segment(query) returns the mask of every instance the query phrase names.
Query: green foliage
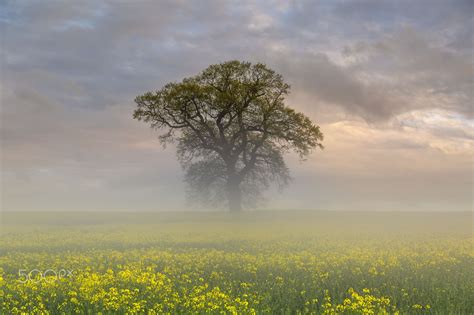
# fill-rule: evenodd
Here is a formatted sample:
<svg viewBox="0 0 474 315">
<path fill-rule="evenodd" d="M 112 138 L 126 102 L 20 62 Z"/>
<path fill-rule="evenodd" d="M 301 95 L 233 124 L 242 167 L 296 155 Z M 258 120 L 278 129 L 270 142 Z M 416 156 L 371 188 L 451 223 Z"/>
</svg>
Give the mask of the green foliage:
<svg viewBox="0 0 474 315">
<path fill-rule="evenodd" d="M 309 118 L 285 105 L 284 100 L 290 88 L 280 75 L 260 63 L 253 65 L 247 62 L 231 61 L 210 66 L 197 76 L 185 79 L 179 83 L 169 83 L 160 90 L 143 94 L 135 99 L 137 106 L 133 118 L 149 123 L 151 127 L 164 131 L 160 136 L 161 143 L 176 142 L 178 158 L 186 172 L 186 180 L 205 200 L 224 195 L 217 190 L 234 183 L 230 188 L 242 190 L 247 196 L 252 195 L 257 199 L 261 191 L 274 181 L 283 186 L 289 181 L 289 172 L 282 155 L 292 150 L 303 159 L 315 148 L 322 148 L 323 133 Z"/>
</svg>

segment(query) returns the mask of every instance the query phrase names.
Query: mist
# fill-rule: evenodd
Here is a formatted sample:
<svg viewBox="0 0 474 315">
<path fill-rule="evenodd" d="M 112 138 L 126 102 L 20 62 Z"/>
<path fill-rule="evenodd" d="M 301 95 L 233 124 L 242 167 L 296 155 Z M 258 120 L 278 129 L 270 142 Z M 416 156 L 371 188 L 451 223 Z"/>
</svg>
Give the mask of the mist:
<svg viewBox="0 0 474 315">
<path fill-rule="evenodd" d="M 44 1 L 2 1 L 0 9 L 0 314 L 474 314 L 473 179 L 474 122 L 473 117 L 473 1 L 323 1 L 92 1 L 71 2 L 48 0 Z"/>
</svg>

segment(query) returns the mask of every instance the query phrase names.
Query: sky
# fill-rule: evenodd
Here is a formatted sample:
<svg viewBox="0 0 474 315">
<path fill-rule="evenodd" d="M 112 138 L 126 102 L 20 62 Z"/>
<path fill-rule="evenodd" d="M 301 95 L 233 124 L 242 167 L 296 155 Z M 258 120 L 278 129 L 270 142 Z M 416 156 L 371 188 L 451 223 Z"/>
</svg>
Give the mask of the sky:
<svg viewBox="0 0 474 315">
<path fill-rule="evenodd" d="M 325 134 L 324 150 L 314 151 L 304 163 L 291 154 L 286 157 L 294 180 L 284 192 L 269 191 L 263 208 L 288 209 L 409 211 L 471 211 L 473 199 L 473 155 L 474 1 L 405 0 L 395 1 L 368 0 L 354 1 L 222 1 L 214 0 L 192 1 L 36 1 L 0 1 L 1 58 L 0 103 L 1 210 L 10 211 L 89 211 L 100 210 L 145 211 L 180 210 L 192 207 L 186 202 L 183 174 L 172 146 L 162 149 L 157 138 L 158 134 L 143 123 L 132 119 L 136 96 L 198 73 L 209 65 L 234 59 L 253 62 L 263 62 L 282 75 L 292 88 L 286 104 L 308 115 Z"/>
</svg>

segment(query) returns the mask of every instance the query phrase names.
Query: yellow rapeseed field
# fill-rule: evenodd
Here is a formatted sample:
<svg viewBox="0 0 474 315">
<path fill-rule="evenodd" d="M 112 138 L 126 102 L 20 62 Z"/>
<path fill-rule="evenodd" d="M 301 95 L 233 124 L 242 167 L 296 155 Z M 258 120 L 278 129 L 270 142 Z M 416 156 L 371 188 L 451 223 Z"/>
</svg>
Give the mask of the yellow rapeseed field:
<svg viewBox="0 0 474 315">
<path fill-rule="evenodd" d="M 406 214 L 280 212 L 262 211 L 237 215 L 205 213 L 199 214 L 76 214 L 6 214 L 3 221 L 0 248 L 0 314 L 192 314 L 199 313 L 226 314 L 474 314 L 474 258 L 471 214 Z"/>
</svg>

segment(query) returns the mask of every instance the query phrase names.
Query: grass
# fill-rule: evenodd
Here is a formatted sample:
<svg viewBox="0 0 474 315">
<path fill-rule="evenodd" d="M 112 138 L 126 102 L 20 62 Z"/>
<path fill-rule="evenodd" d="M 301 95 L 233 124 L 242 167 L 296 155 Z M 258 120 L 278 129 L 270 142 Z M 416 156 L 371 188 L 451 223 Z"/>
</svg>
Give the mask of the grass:
<svg viewBox="0 0 474 315">
<path fill-rule="evenodd" d="M 39 314 L 102 313 L 188 313 L 387 314 L 474 314 L 472 213 L 352 212 L 297 211 L 254 211 L 240 214 L 203 212 L 157 213 L 3 213 L 0 247 L 0 313 L 35 313 Z M 63 270 L 73 271 L 71 275 L 57 275 Z M 28 282 L 23 274 L 33 271 Z M 51 269 L 44 278 L 37 275 Z"/>
</svg>

